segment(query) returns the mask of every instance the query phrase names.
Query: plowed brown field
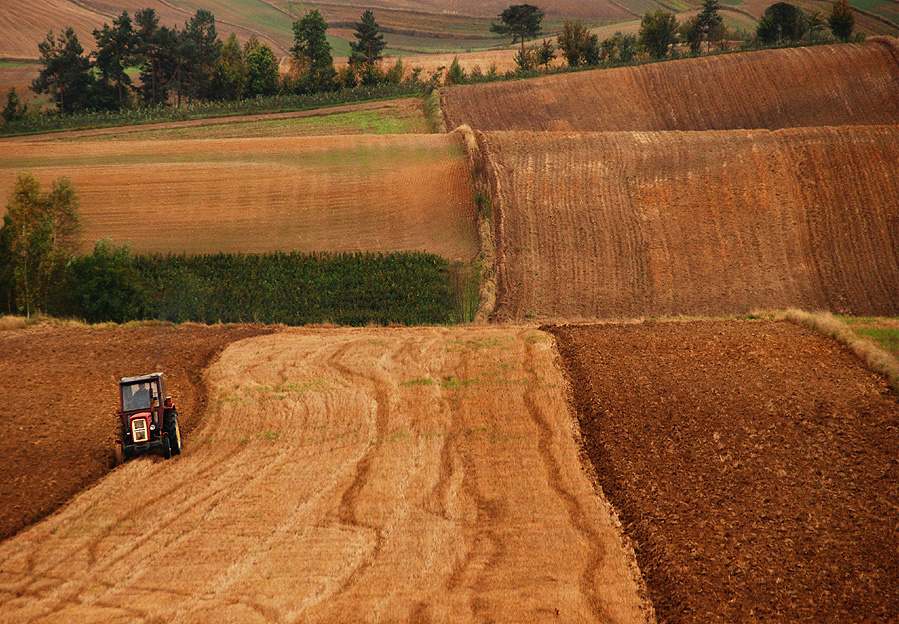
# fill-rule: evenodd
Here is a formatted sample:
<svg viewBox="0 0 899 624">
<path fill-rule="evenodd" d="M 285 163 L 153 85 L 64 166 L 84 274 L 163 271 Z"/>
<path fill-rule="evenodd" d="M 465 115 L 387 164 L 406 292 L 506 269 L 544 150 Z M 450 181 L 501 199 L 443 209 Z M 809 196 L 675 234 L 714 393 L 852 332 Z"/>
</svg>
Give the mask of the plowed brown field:
<svg viewBox="0 0 899 624">
<path fill-rule="evenodd" d="M 717 315 L 794 306 L 852 314 L 897 315 L 899 311 L 899 191 L 894 177 L 899 169 L 899 126 L 854 127 L 688 133 L 485 133 L 481 138 L 493 170 L 498 251 L 498 317 L 503 318 L 618 318 L 667 315 Z"/>
<path fill-rule="evenodd" d="M 0 473 L 6 475 L 0 482 L 0 540 L 50 513 L 109 471 L 116 428 L 117 380 L 122 377 L 162 370 L 167 373 L 167 391 L 176 399 L 184 432 L 188 435 L 199 422 L 207 403 L 202 371 L 229 342 L 274 330 L 259 326 L 187 326 L 101 327 L 40 325 L 24 330 L 0 331 Z"/>
<path fill-rule="evenodd" d="M 164 140 L 87 142 L 0 141 L 0 187 L 7 196 L 19 170 L 32 171 L 47 188 L 57 176 L 68 175 L 78 192 L 85 224 L 81 251 L 90 251 L 98 239 L 109 236 L 117 244 L 129 243 L 134 251 L 202 253 L 288 251 L 389 251 L 424 250 L 452 259 L 469 260 L 477 253 L 476 220 L 470 173 L 458 137 L 443 135 L 389 135 L 168 141 Z"/>
<path fill-rule="evenodd" d="M 798 623 L 894 623 L 899 619 L 899 397 L 846 348 L 807 329 L 784 322 L 677 322 L 554 328 L 573 388 L 586 447 L 602 487 L 622 516 L 626 531 L 637 543 L 636 551 L 660 620 L 678 624 L 785 622 Z"/>
<path fill-rule="evenodd" d="M 566 401 L 566 383 L 555 364 L 552 338 L 534 329 L 295 330 L 232 344 L 206 375 L 212 398 L 206 418 L 176 459 L 141 458 L 119 468 L 56 514 L 0 545 L 0 622 L 70 621 L 277 622 L 420 621 L 641 622 L 652 616 L 645 608 L 609 508 L 595 491 L 580 462 L 575 422 Z"/>
<path fill-rule="evenodd" d="M 885 43 L 871 42 L 860 44 L 760 51 L 666 62 L 635 67 L 581 72 L 521 81 L 511 81 L 457 87 L 441 90 L 442 106 L 450 130 L 464 123 L 477 130 L 541 130 L 606 131 L 629 130 L 702 130 L 899 123 L 899 60 Z"/>
</svg>

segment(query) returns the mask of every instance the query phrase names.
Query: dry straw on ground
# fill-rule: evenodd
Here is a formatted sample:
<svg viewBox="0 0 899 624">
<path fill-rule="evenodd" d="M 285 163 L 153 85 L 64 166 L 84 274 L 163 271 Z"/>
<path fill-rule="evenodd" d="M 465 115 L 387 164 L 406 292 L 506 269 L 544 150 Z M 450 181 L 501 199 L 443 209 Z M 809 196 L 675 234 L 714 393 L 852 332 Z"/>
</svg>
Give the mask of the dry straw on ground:
<svg viewBox="0 0 899 624">
<path fill-rule="evenodd" d="M 796 309 L 791 309 L 783 314 L 783 318 L 813 328 L 835 339 L 845 345 L 853 352 L 872 370 L 886 377 L 890 385 L 895 391 L 899 392 L 899 360 L 874 344 L 871 340 L 860 336 L 853 331 L 850 326 L 839 319 L 829 312 L 811 313 Z"/>
</svg>

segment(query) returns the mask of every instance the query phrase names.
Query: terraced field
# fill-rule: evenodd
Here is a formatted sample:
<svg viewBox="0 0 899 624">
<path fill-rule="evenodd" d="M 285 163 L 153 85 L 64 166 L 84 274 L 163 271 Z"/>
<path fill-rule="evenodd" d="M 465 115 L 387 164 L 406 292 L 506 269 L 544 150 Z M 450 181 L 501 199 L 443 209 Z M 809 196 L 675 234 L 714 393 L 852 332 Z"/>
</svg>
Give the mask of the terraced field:
<svg viewBox="0 0 899 624">
<path fill-rule="evenodd" d="M 440 92 L 448 129 L 464 124 L 481 131 L 518 130 L 545 131 L 640 131 L 741 129 L 899 123 L 899 46 L 872 41 L 861 44 L 761 51 L 667 62 L 642 66 L 557 75 L 524 81 L 513 81 L 455 87 Z"/>
<path fill-rule="evenodd" d="M 135 252 L 181 252 L 192 253 L 288 251 L 388 251 L 425 250 L 451 259 L 470 260 L 477 252 L 474 198 L 468 166 L 458 137 L 450 135 L 351 136 L 201 140 L 67 141 L 17 140 L 0 144 L 15 146 L 0 153 L 0 186 L 8 194 L 18 171 L 30 170 L 46 185 L 59 176 L 69 176 L 77 190 L 85 223 L 81 251 L 91 251 L 96 240 L 109 236 L 118 244 L 129 243 Z"/>
<path fill-rule="evenodd" d="M 851 314 L 899 315 L 899 193 L 892 177 L 899 168 L 899 126 L 862 126 L 856 127 L 685 133 L 485 133 L 481 137 L 494 177 L 498 248 L 498 317 L 503 318 L 587 319 L 674 315 L 721 315 L 792 306 Z"/>
</svg>

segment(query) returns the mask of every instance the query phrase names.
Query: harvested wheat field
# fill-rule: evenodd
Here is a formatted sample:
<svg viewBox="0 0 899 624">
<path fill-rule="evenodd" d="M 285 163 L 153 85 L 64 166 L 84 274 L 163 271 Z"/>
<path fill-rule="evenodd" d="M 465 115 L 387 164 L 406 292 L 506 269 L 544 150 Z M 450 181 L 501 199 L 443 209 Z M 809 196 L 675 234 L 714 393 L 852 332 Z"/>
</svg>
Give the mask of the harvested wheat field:
<svg viewBox="0 0 899 624">
<path fill-rule="evenodd" d="M 484 133 L 480 139 L 492 169 L 498 249 L 498 319 L 531 317 L 561 319 L 624 318 L 686 314 L 712 316 L 791 307 L 828 310 L 844 314 L 896 316 L 899 310 L 899 191 L 894 178 L 899 168 L 899 125 L 686 133 Z"/>
<path fill-rule="evenodd" d="M 895 39 L 860 44 L 772 50 L 682 60 L 625 68 L 587 71 L 523 81 L 513 81 L 456 87 L 441 90 L 442 107 L 450 129 L 466 123 L 476 130 L 591 131 L 642 130 L 700 130 L 899 123 L 899 47 Z"/>
<path fill-rule="evenodd" d="M 452 135 L 413 135 L 379 136 L 341 136 L 251 139 L 110 141 L 13 141 L 9 150 L 0 149 L 0 188 L 9 194 L 18 171 L 29 170 L 47 187 L 57 176 L 69 176 L 77 190 L 85 223 L 81 251 L 91 251 L 96 241 L 108 236 L 117 244 L 129 243 L 135 252 L 183 252 L 190 253 L 294 251 L 426 251 L 452 259 L 469 260 L 477 253 L 476 218 L 471 178 L 459 137 Z"/>
<path fill-rule="evenodd" d="M 185 434 L 195 429 L 208 403 L 201 372 L 231 341 L 274 331 L 272 327 L 241 325 L 151 325 L 138 327 L 65 325 L 61 326 L 45 324 L 25 329 L 0 331 L 0 472 L 8 476 L 0 481 L 0 539 L 6 539 L 24 527 L 56 510 L 74 495 L 109 472 L 113 458 L 111 445 L 117 434 L 118 378 L 162 370 L 167 374 L 167 389 L 176 400 Z"/>
<path fill-rule="evenodd" d="M 653 617 L 640 597 L 636 569 L 626 554 L 608 506 L 596 493 L 579 460 L 577 427 L 566 400 L 566 385 L 556 365 L 552 337 L 533 328 L 292 330 L 231 344 L 206 374 L 211 403 L 200 428 L 188 437 L 183 454 L 173 460 L 145 457 L 125 464 L 49 518 L 0 544 L 0 622 L 67 621 L 285 622 L 424 621 L 644 622 Z"/>
<path fill-rule="evenodd" d="M 603 490 L 618 510 L 635 549 L 660 621 L 681 624 L 782 622 L 805 623 L 893 623 L 899 618 L 899 397 L 846 348 L 806 328 L 785 321 L 671 322 L 553 328 L 572 386 L 587 451 Z"/>
</svg>

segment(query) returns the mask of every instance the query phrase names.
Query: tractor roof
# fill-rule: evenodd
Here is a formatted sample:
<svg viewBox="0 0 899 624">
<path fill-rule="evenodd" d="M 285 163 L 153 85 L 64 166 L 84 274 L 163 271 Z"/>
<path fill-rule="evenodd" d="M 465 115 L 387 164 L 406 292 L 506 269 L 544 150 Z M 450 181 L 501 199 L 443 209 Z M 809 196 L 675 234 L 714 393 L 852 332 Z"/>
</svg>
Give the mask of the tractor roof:
<svg viewBox="0 0 899 624">
<path fill-rule="evenodd" d="M 163 372 L 155 372 L 146 375 L 131 377 L 124 377 L 120 379 L 120 384 L 129 384 L 134 383 L 147 382 L 152 381 L 163 376 Z"/>
</svg>

